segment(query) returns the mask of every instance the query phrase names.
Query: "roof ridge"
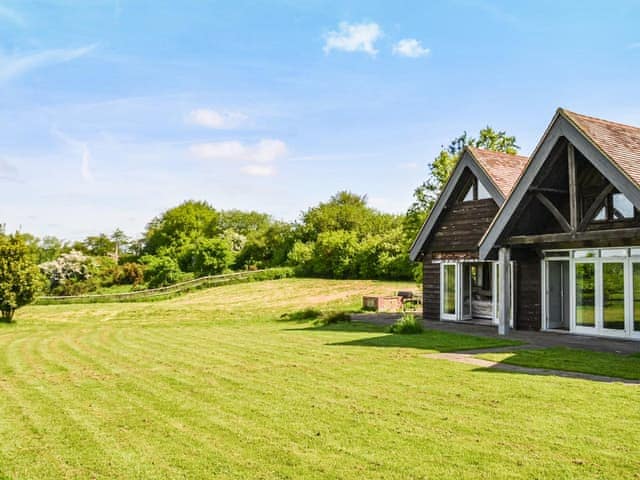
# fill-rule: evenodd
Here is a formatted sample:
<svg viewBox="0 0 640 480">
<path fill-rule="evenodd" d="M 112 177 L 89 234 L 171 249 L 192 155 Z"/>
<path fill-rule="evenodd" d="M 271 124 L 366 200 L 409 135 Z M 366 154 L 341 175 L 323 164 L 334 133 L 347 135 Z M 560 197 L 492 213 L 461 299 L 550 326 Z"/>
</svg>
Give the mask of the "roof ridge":
<svg viewBox="0 0 640 480">
<path fill-rule="evenodd" d="M 572 111 L 562 107 L 561 106 L 558 110 L 570 116 L 577 116 L 586 119 L 604 123 L 607 124 L 617 125 L 622 127 L 635 129 L 640 130 L 640 126 L 631 125 L 602 118 L 584 114 Z"/>
</svg>

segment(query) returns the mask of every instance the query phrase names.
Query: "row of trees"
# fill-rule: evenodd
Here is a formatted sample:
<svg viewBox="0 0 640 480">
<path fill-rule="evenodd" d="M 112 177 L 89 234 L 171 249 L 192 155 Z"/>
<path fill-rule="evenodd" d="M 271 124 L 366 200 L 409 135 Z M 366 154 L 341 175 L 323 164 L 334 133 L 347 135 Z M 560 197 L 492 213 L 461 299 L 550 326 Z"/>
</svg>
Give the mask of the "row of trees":
<svg viewBox="0 0 640 480">
<path fill-rule="evenodd" d="M 38 264 L 44 292 L 56 294 L 77 294 L 125 285 L 135 288 L 156 287 L 195 277 L 218 274 L 226 271 L 291 266 L 301 275 L 338 278 L 399 279 L 418 278 L 420 270 L 408 260 L 408 250 L 465 146 L 470 145 L 513 154 L 518 150 L 515 138 L 487 127 L 475 138 L 463 134 L 451 142 L 430 165 L 427 180 L 415 190 L 413 203 L 405 214 L 397 215 L 379 212 L 368 205 L 366 197 L 345 191 L 339 192 L 329 199 L 303 212 L 297 222 L 281 222 L 264 213 L 235 210 L 221 211 L 203 201 L 188 201 L 166 211 L 150 222 L 141 238 L 131 239 L 120 230 L 88 237 L 81 242 L 66 242 L 54 237 L 36 238 L 28 234 L 0 235 L 5 243 L 3 248 L 22 249 L 25 265 Z M 30 279 L 34 271 L 20 267 L 19 271 L 27 271 Z M 10 297 L 9 292 L 1 291 L 0 295 Z M 9 304 L 21 303 L 17 299 Z M 6 260 L 3 268 L 9 268 Z"/>
</svg>

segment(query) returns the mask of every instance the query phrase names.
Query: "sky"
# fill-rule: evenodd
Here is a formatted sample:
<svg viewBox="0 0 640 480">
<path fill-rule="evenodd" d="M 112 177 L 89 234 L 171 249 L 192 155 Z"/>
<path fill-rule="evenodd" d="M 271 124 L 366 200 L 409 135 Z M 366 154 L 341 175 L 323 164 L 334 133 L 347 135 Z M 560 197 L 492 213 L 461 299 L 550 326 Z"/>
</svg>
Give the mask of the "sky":
<svg viewBox="0 0 640 480">
<path fill-rule="evenodd" d="M 531 152 L 558 107 L 629 124 L 640 125 L 640 0 L 519 2 L 490 0 L 406 1 L 242 1 L 0 0 L 0 220 L 8 229 L 75 240 L 120 228 L 135 237 L 155 215 L 188 199 L 205 200 L 218 209 L 236 208 L 271 213 L 276 219 L 296 220 L 302 211 L 344 189 L 367 195 L 370 204 L 383 211 L 401 213 L 409 206 L 414 188 L 426 178 L 429 163 L 450 140 L 465 131 L 475 135 L 486 124 L 516 136 L 523 155 Z"/>
</svg>

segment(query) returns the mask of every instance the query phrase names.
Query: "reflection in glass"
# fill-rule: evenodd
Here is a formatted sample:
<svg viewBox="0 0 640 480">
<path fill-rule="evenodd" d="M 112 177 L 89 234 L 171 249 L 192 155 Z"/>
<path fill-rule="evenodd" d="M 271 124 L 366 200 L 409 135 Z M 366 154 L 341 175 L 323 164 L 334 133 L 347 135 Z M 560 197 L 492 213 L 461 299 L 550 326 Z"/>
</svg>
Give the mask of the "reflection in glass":
<svg viewBox="0 0 640 480">
<path fill-rule="evenodd" d="M 576 326 L 595 327 L 595 264 L 591 263 L 575 263 L 576 285 Z"/>
<path fill-rule="evenodd" d="M 633 328 L 635 332 L 640 333 L 640 263 L 633 263 L 633 299 L 634 303 L 633 308 Z"/>
<path fill-rule="evenodd" d="M 603 263 L 602 267 L 603 279 L 603 303 L 602 307 L 603 317 L 603 328 L 609 329 L 624 330 L 625 323 L 624 278 L 624 263 Z"/>
<path fill-rule="evenodd" d="M 455 284 L 455 274 L 456 264 L 445 264 L 443 270 L 444 274 L 443 283 L 443 309 L 444 313 L 454 315 L 455 313 L 455 293 L 456 289 Z"/>
<path fill-rule="evenodd" d="M 614 219 L 626 219 L 634 217 L 634 207 L 632 203 L 621 193 L 616 193 L 612 195 L 613 201 L 613 205 Z"/>
</svg>

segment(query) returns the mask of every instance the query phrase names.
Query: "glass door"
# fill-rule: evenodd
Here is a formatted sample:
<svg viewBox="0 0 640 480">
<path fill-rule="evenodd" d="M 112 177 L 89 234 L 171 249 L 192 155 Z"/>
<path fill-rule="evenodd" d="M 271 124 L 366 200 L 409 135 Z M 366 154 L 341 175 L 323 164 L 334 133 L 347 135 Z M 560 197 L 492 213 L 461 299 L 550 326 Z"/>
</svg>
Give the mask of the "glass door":
<svg viewBox="0 0 640 480">
<path fill-rule="evenodd" d="M 445 319 L 454 320 L 456 319 L 457 305 L 456 295 L 457 291 L 457 265 L 454 263 L 443 263 L 441 266 L 441 318 Z"/>
<path fill-rule="evenodd" d="M 625 263 L 620 261 L 603 261 L 602 266 L 601 285 L 602 289 L 601 300 L 601 323 L 600 327 L 605 333 L 615 335 L 623 335 L 625 331 Z"/>
<path fill-rule="evenodd" d="M 640 338 L 640 262 L 632 261 L 631 264 L 631 296 L 632 300 L 631 311 L 631 326 L 630 324 L 631 335 Z"/>
<path fill-rule="evenodd" d="M 589 333 L 596 333 L 596 265 L 594 262 L 576 261 L 574 269 L 575 301 L 574 319 L 576 332 Z"/>
</svg>

